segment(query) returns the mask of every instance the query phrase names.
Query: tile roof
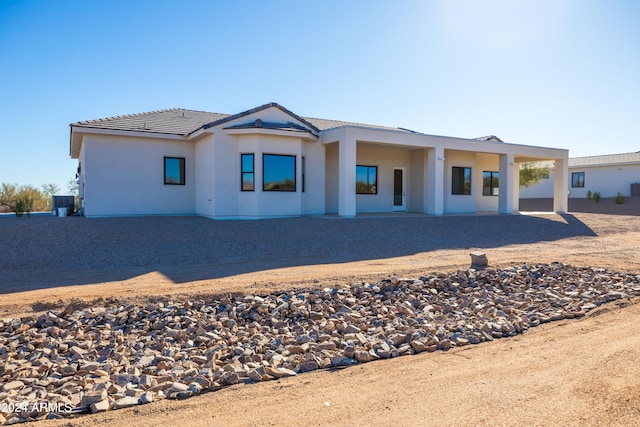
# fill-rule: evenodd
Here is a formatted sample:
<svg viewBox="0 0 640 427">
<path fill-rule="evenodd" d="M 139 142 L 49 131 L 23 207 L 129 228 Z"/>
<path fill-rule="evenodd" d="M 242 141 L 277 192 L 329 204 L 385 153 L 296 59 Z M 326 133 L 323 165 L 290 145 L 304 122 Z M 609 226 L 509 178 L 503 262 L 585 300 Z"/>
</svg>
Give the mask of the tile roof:
<svg viewBox="0 0 640 427">
<path fill-rule="evenodd" d="M 640 151 L 636 152 L 615 154 L 579 157 L 569 158 L 568 163 L 568 167 L 575 167 L 602 166 L 612 164 L 635 163 L 640 163 Z"/>
<path fill-rule="evenodd" d="M 305 119 L 321 130 L 325 130 L 338 127 L 345 126 L 354 126 L 367 128 L 388 130 L 409 132 L 413 133 L 413 131 L 406 129 L 395 127 L 384 126 L 359 123 L 355 122 L 351 122 L 335 120 L 312 118 L 306 117 Z"/>
<path fill-rule="evenodd" d="M 205 124 L 229 116 L 225 114 L 213 113 L 177 108 L 126 115 L 76 122 L 71 125 L 75 126 L 113 130 L 135 131 L 153 133 L 187 135 L 201 128 Z"/>
<path fill-rule="evenodd" d="M 241 113 L 231 115 L 227 114 L 206 112 L 177 108 L 103 118 L 72 123 L 71 126 L 100 129 L 143 132 L 180 135 L 185 136 L 201 128 L 209 128 L 253 113 L 269 107 L 276 107 L 307 125 L 317 132 L 343 126 L 355 126 L 376 129 L 380 129 L 416 133 L 407 129 L 335 120 L 302 117 L 295 114 L 275 103 L 270 103 Z"/>
</svg>

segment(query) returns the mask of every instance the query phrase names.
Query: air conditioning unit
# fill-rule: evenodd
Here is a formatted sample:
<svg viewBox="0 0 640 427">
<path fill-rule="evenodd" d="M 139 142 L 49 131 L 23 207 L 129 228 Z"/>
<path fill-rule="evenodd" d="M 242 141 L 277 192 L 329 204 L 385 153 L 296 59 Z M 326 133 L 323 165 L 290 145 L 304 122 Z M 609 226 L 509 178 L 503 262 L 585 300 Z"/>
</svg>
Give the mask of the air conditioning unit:
<svg viewBox="0 0 640 427">
<path fill-rule="evenodd" d="M 75 211 L 74 207 L 75 205 L 75 197 L 72 195 L 68 196 L 52 196 L 52 208 L 54 215 L 58 215 L 58 208 L 67 208 L 67 215 L 72 215 Z"/>
</svg>

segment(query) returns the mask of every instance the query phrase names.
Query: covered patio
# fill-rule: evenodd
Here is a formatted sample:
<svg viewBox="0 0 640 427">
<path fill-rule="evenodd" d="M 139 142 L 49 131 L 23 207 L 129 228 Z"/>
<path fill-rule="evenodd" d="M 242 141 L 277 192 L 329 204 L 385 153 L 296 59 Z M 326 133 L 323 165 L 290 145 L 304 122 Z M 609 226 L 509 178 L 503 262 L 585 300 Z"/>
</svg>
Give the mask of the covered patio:
<svg viewBox="0 0 640 427">
<path fill-rule="evenodd" d="M 518 211 L 519 191 L 519 170 L 521 162 L 551 160 L 555 162 L 556 178 L 554 182 L 553 212 L 562 213 L 567 212 L 567 150 L 479 140 L 428 135 L 401 129 L 376 129 L 354 126 L 342 126 L 324 131 L 321 138 L 326 154 L 326 212 L 349 218 L 364 213 L 401 211 L 431 214 L 494 212 L 509 214 Z"/>
</svg>

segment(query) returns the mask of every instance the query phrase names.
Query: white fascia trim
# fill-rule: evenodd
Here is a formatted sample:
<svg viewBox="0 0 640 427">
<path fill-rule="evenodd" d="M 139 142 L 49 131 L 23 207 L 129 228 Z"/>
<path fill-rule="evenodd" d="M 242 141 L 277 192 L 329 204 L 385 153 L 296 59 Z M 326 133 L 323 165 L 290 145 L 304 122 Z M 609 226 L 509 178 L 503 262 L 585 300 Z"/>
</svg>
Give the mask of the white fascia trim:
<svg viewBox="0 0 640 427">
<path fill-rule="evenodd" d="M 148 138 L 158 138 L 176 140 L 181 140 L 183 141 L 191 139 L 182 135 L 154 132 L 148 132 L 125 130 L 119 130 L 85 127 L 77 126 L 73 126 L 72 132 L 76 133 L 91 134 L 135 137 Z"/>
<path fill-rule="evenodd" d="M 206 129 L 200 128 L 199 129 L 187 135 L 188 140 L 196 140 L 203 136 L 208 134 L 212 134 L 214 132 L 210 129 Z"/>
<path fill-rule="evenodd" d="M 605 167 L 628 166 L 640 166 L 640 162 L 636 162 L 630 161 L 632 162 L 618 162 L 594 164 L 589 165 L 583 164 L 570 165 L 568 166 L 570 169 L 575 168 L 588 168 Z M 569 161 L 571 160 L 570 158 Z"/>
<path fill-rule="evenodd" d="M 323 144 L 327 144 L 336 142 L 347 133 L 356 141 L 394 145 L 404 145 L 418 147 L 432 147 L 425 143 L 424 134 L 405 131 L 401 130 L 373 128 L 364 126 L 359 126 L 345 125 L 343 126 L 335 127 L 321 131 L 320 140 Z M 377 135 L 394 135 L 392 136 L 379 136 Z"/>
<path fill-rule="evenodd" d="M 552 150 L 556 150 L 560 152 L 569 150 L 561 148 L 538 146 L 503 142 L 483 141 L 471 138 L 467 138 L 448 136 L 428 134 L 415 131 L 408 131 L 401 129 L 388 129 L 374 128 L 363 126 L 344 125 L 339 127 L 328 129 L 323 132 L 344 128 L 354 129 L 363 131 L 384 132 L 393 133 L 398 135 L 413 136 L 418 136 L 448 140 L 464 142 L 476 144 L 479 146 L 490 148 L 488 152 L 495 153 L 503 151 L 495 148 L 497 147 L 505 146 L 514 147 L 519 147 L 535 149 Z M 476 152 L 481 150 L 472 150 Z"/>
<path fill-rule="evenodd" d="M 566 149 L 518 144 L 478 141 L 480 140 L 448 137 L 437 137 L 440 138 L 447 138 L 454 141 L 457 140 L 458 144 L 448 144 L 444 146 L 444 149 L 466 151 L 470 151 L 493 154 L 503 154 L 512 153 L 516 156 L 523 157 L 531 157 L 543 159 L 567 158 L 569 151 Z"/>
<path fill-rule="evenodd" d="M 451 150 L 497 154 L 505 154 L 510 153 L 523 157 L 536 157 L 541 159 L 552 159 L 559 158 L 563 159 L 568 157 L 568 150 L 559 148 L 543 147 L 518 144 L 488 142 L 471 139 L 430 135 L 419 133 L 412 133 L 400 130 L 380 129 L 347 125 L 326 130 L 321 132 L 321 142 L 325 144 L 335 142 L 345 137 L 347 132 L 352 139 L 361 142 L 368 142 L 376 144 L 385 144 L 401 146 L 409 146 L 426 148 L 441 147 L 446 150 Z"/>
<path fill-rule="evenodd" d="M 190 141 L 192 138 L 174 134 L 142 132 L 138 131 L 119 130 L 105 129 L 77 126 L 73 125 L 71 128 L 71 136 L 70 157 L 73 159 L 78 159 L 84 135 L 105 135 L 148 138 L 157 138 L 181 141 Z"/>
</svg>

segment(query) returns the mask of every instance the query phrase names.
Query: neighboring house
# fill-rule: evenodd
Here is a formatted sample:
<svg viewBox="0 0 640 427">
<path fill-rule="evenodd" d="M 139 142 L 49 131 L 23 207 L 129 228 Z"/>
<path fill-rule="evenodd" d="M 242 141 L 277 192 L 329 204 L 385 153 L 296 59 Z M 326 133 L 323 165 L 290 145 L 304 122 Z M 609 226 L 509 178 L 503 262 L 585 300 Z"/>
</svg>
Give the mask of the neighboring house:
<svg viewBox="0 0 640 427">
<path fill-rule="evenodd" d="M 632 185 L 637 183 L 640 188 L 640 152 L 568 158 L 568 190 L 570 198 L 586 198 L 587 191 L 599 192 L 602 197 L 614 197 L 619 193 L 626 197 L 631 196 L 640 196 L 640 194 L 633 194 Z M 520 198 L 526 199 L 537 198 L 552 198 L 554 185 L 554 168 L 552 164 L 549 177 L 534 185 L 520 190 Z"/>
<path fill-rule="evenodd" d="M 440 215 L 444 213 L 485 212 L 511 213 L 518 210 L 519 161 L 550 160 L 566 166 L 568 150 L 502 143 L 491 137 L 481 140 L 434 136 L 397 128 L 301 117 L 274 102 L 234 115 L 174 109 L 71 123 L 70 156 L 79 160 L 78 175 L 81 212 L 88 217 L 146 215 L 198 215 L 213 218 L 262 218 L 288 216 L 334 214 L 350 218 L 360 213 L 406 211 Z M 554 200 L 554 211 L 567 211 L 566 168 L 559 167 L 560 178 Z"/>
</svg>

